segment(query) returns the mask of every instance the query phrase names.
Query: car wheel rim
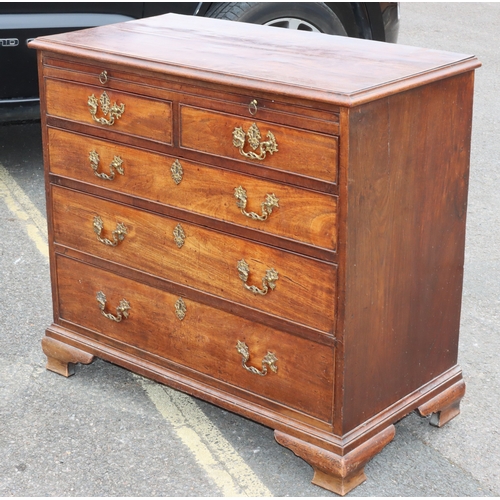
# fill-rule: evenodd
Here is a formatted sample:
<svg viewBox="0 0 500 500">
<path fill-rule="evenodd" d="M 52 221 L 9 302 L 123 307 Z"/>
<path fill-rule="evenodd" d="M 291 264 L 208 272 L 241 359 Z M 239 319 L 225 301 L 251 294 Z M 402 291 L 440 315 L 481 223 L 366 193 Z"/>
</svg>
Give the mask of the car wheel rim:
<svg viewBox="0 0 500 500">
<path fill-rule="evenodd" d="M 320 30 L 312 24 L 302 19 L 288 17 L 283 18 L 275 19 L 263 24 L 270 26 L 283 28 L 296 30 L 307 31 L 320 32 Z"/>
</svg>

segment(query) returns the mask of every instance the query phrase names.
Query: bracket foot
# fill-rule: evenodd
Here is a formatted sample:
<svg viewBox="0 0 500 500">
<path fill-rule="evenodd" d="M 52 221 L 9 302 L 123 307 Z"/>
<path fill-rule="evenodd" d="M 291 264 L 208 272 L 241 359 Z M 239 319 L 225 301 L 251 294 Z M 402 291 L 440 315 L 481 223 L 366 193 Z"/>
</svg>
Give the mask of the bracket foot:
<svg viewBox="0 0 500 500">
<path fill-rule="evenodd" d="M 42 348 L 44 353 L 47 357 L 47 363 L 46 368 L 49 370 L 64 376 L 68 377 L 74 374 L 74 363 L 90 364 L 94 358 L 94 356 L 84 351 L 49 337 L 44 337 L 42 340 Z"/>
<path fill-rule="evenodd" d="M 460 380 L 418 408 L 420 415 L 424 417 L 431 414 L 430 424 L 437 427 L 442 427 L 448 422 L 460 413 L 460 402 L 465 393 L 465 382 Z"/>
<path fill-rule="evenodd" d="M 288 448 L 312 466 L 314 471 L 312 483 L 343 496 L 367 479 L 363 471 L 366 463 L 384 448 L 393 438 L 395 434 L 395 427 L 391 425 L 382 431 L 366 441 L 345 455 L 341 456 L 276 430 L 274 432 L 276 441 L 282 445 Z"/>
</svg>

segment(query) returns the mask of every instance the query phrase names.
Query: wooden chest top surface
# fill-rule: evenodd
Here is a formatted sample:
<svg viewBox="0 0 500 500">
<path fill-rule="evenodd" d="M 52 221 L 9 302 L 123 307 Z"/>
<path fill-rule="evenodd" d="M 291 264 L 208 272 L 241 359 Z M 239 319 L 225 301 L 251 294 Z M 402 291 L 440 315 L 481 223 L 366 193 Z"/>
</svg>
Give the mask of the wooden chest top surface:
<svg viewBox="0 0 500 500">
<path fill-rule="evenodd" d="M 256 88 L 350 106 L 374 99 L 441 78 L 473 69 L 481 65 L 474 56 L 337 36 L 288 30 L 270 30 L 265 26 L 173 14 L 161 16 L 36 39 L 30 46 L 34 48 L 83 57 L 91 56 L 105 62 L 121 63 L 134 67 L 217 83 Z M 227 47 L 232 47 L 232 54 L 228 57 Z"/>
</svg>

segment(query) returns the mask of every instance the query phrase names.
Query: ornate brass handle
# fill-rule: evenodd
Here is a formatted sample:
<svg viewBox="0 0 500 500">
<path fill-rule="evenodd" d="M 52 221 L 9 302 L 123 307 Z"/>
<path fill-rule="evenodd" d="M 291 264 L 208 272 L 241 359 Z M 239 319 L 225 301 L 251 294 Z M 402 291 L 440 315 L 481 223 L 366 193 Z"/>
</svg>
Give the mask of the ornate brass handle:
<svg viewBox="0 0 500 500">
<path fill-rule="evenodd" d="M 246 134 L 242 128 L 243 127 L 236 127 L 233 132 L 233 145 L 238 148 L 241 155 L 247 158 L 258 160 L 264 160 L 267 153 L 273 154 L 273 153 L 278 152 L 278 145 L 272 132 L 268 131 L 267 136 L 267 141 L 261 142 L 261 134 L 259 129 L 255 123 L 253 123 Z M 247 138 L 250 146 L 254 151 L 245 152 L 243 149 Z M 258 148 L 260 148 L 258 153 L 253 152 Z"/>
<path fill-rule="evenodd" d="M 275 373 L 277 373 L 277 368 L 276 363 L 278 360 L 274 353 L 268 351 L 266 355 L 262 360 L 262 369 L 260 370 L 254 367 L 248 366 L 246 364 L 250 357 L 248 347 L 245 343 L 238 340 L 237 343 L 236 348 L 238 352 L 242 357 L 242 366 L 248 371 L 254 374 L 261 376 L 265 376 L 268 371 L 268 367 Z"/>
<path fill-rule="evenodd" d="M 254 220 L 265 221 L 272 212 L 273 208 L 279 208 L 279 199 L 273 194 L 266 194 L 266 198 L 264 202 L 261 203 L 262 215 L 258 215 L 257 213 L 253 212 L 246 212 L 245 208 L 247 204 L 247 193 L 245 189 L 241 186 L 234 189 L 234 195 L 236 199 L 236 204 L 240 209 L 242 214 Z"/>
<path fill-rule="evenodd" d="M 101 235 L 103 228 L 104 224 L 100 216 L 95 216 L 93 223 L 94 232 L 96 233 L 98 241 L 106 245 L 111 246 L 117 246 L 120 242 L 124 240 L 127 230 L 126 226 L 122 223 L 118 223 L 115 230 L 112 233 L 112 241 L 106 238 L 102 238 Z"/>
<path fill-rule="evenodd" d="M 98 291 L 96 295 L 96 299 L 99 305 L 102 314 L 107 318 L 116 322 L 121 322 L 123 318 L 127 318 L 129 314 L 128 312 L 131 308 L 129 302 L 123 298 L 120 302 L 119 305 L 116 309 L 117 313 L 115 317 L 113 314 L 105 312 L 106 300 L 107 300 L 105 295 L 102 291 Z"/>
<path fill-rule="evenodd" d="M 99 82 L 104 85 L 106 82 L 107 84 L 108 78 L 107 71 L 105 70 L 101 72 L 99 76 Z"/>
<path fill-rule="evenodd" d="M 115 170 L 119 175 L 124 175 L 124 170 L 122 166 L 123 160 L 119 156 L 115 156 L 109 167 L 110 171 L 109 175 L 105 173 L 100 173 L 97 171 L 99 166 L 100 159 L 98 153 L 94 150 L 89 153 L 89 158 L 92 170 L 96 176 L 102 179 L 109 180 L 113 180 L 115 177 Z"/>
<path fill-rule="evenodd" d="M 111 126 L 114 124 L 115 120 L 121 117 L 125 109 L 125 104 L 118 105 L 115 103 L 112 104 L 106 92 L 104 91 L 98 100 L 93 93 L 88 99 L 88 107 L 93 120 L 101 124 Z M 96 116 L 99 106 L 99 105 L 104 116 L 99 118 Z M 109 119 L 104 118 L 109 115 Z"/>
<path fill-rule="evenodd" d="M 276 286 L 276 282 L 278 279 L 278 272 L 273 268 L 266 270 L 266 274 L 262 280 L 262 284 L 263 288 L 261 289 L 255 286 L 246 284 L 248 280 L 249 274 L 249 267 L 245 260 L 243 259 L 237 262 L 237 268 L 240 278 L 243 282 L 245 288 L 255 294 L 266 295 L 269 289 L 273 290 Z"/>
</svg>

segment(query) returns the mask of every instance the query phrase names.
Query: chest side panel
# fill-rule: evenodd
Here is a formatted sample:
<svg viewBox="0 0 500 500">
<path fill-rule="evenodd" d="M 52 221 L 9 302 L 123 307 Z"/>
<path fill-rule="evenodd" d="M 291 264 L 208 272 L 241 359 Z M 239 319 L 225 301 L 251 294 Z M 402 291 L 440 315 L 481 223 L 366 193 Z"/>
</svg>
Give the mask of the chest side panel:
<svg viewBox="0 0 500 500">
<path fill-rule="evenodd" d="M 347 184 L 348 202 L 345 280 L 345 322 L 342 334 L 345 356 L 344 433 L 455 365 L 457 356 L 464 255 L 466 210 L 470 144 L 473 74 L 467 73 L 350 110 L 349 171 Z"/>
</svg>

